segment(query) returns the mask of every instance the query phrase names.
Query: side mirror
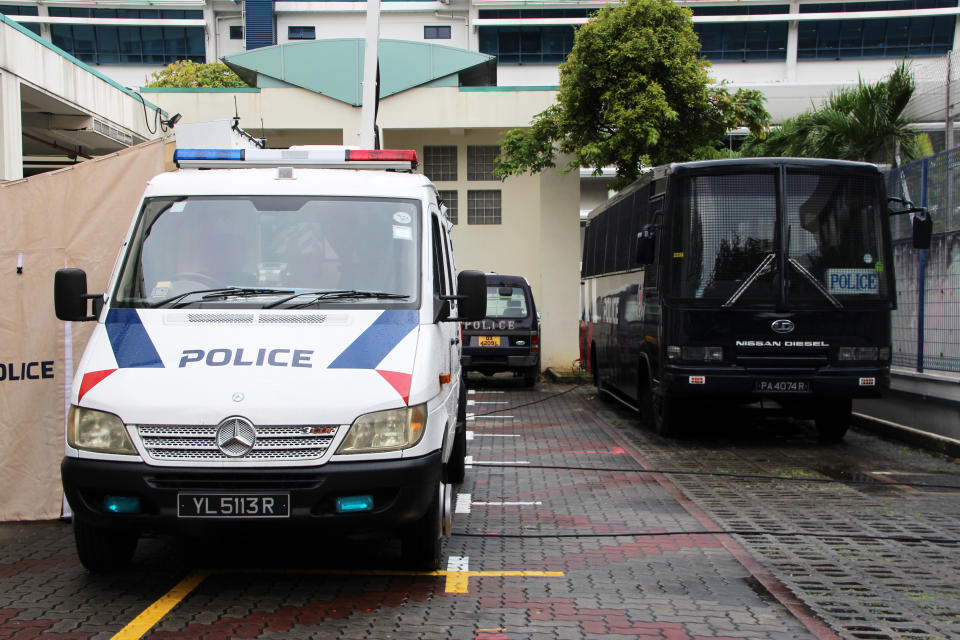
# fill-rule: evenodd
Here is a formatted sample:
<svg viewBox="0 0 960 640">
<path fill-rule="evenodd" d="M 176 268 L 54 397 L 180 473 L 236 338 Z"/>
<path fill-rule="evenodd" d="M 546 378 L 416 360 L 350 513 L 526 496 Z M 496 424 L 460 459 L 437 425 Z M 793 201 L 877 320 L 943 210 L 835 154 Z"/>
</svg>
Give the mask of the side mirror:
<svg viewBox="0 0 960 640">
<path fill-rule="evenodd" d="M 487 298 L 486 277 L 482 271 L 470 270 L 464 270 L 457 275 L 458 303 L 458 313 L 460 321 L 474 321 L 481 320 L 486 316 Z"/>
<path fill-rule="evenodd" d="M 55 271 L 54 290 L 55 313 L 58 319 L 66 321 L 83 321 L 96 320 L 103 306 L 102 294 L 87 295 L 87 284 L 85 272 L 81 269 L 67 268 Z M 87 299 L 93 299 L 93 315 L 87 315 Z"/>
<path fill-rule="evenodd" d="M 933 224 L 932 217 L 925 209 L 913 216 L 912 226 L 913 248 L 922 249 L 929 249 L 931 244 L 931 240 L 933 229 Z"/>
<path fill-rule="evenodd" d="M 636 263 L 643 265 L 649 265 L 653 263 L 655 259 L 655 242 L 656 238 L 655 225 L 651 224 L 646 224 L 637 236 L 636 243 Z"/>
</svg>

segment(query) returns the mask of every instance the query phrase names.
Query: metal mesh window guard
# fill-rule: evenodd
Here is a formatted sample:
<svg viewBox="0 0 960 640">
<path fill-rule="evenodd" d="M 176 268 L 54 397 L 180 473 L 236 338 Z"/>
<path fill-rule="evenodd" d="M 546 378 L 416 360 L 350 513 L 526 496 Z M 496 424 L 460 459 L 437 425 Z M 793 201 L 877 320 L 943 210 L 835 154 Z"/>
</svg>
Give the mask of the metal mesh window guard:
<svg viewBox="0 0 960 640">
<path fill-rule="evenodd" d="M 458 224 L 458 190 L 439 190 L 438 193 L 447 209 L 447 217 L 452 224 Z"/>
<path fill-rule="evenodd" d="M 501 224 L 501 190 L 470 190 L 468 193 L 468 224 Z"/>
<path fill-rule="evenodd" d="M 497 180 L 493 173 L 495 163 L 500 154 L 500 148 L 496 145 L 492 145 L 474 146 L 472 145 L 467 148 L 468 154 L 468 180 L 474 181 L 487 180 Z"/>
<path fill-rule="evenodd" d="M 457 180 L 457 147 L 454 145 L 450 146 L 424 146 L 423 165 L 424 174 L 432 181 L 453 181 Z"/>
</svg>

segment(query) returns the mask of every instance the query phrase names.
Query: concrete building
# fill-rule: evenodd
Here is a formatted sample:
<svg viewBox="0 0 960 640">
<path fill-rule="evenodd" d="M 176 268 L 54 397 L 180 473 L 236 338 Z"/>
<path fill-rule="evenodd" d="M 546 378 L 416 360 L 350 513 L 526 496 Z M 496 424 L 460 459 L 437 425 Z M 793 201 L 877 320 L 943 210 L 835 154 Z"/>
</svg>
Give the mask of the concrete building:
<svg viewBox="0 0 960 640">
<path fill-rule="evenodd" d="M 271 145 L 355 143 L 359 126 L 359 101 L 366 2 L 349 0 L 0 0 L 0 90 L 3 181 L 99 154 L 160 134 L 161 121 L 180 113 L 185 124 L 240 115 L 242 126 Z M 500 136 L 508 129 L 524 125 L 554 101 L 559 65 L 571 49 L 575 28 L 606 3 L 602 0 L 383 0 L 381 22 L 382 101 L 378 118 L 385 146 L 418 149 L 425 172 L 435 180 L 457 220 L 458 266 L 527 275 L 544 316 L 544 364 L 565 367 L 575 358 L 580 216 L 607 198 L 611 175 L 547 173 L 495 181 L 488 170 Z M 775 121 L 798 113 L 840 87 L 884 77 L 900 59 L 939 56 L 952 49 L 957 30 L 958 0 L 868 0 L 854 4 L 829 0 L 686 0 L 717 81 L 763 90 Z M 255 88 L 226 91 L 141 90 L 152 73 L 181 58 L 202 61 L 228 60 Z M 88 129 L 113 143 L 72 139 Z M 920 123 L 932 132 L 943 131 L 943 120 Z"/>
</svg>

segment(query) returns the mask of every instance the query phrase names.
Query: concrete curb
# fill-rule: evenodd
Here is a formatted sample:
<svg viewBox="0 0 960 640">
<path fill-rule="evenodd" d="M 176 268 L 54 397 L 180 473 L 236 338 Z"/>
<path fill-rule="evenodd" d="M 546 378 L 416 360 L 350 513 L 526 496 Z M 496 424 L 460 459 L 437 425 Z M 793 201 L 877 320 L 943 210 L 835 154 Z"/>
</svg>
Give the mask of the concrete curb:
<svg viewBox="0 0 960 640">
<path fill-rule="evenodd" d="M 580 370 L 559 370 L 549 367 L 544 371 L 544 375 L 552 382 L 561 383 L 569 383 L 573 384 L 578 383 L 592 382 L 592 377 L 588 372 Z"/>
<path fill-rule="evenodd" d="M 913 428 L 908 426 L 855 412 L 852 416 L 851 423 L 856 426 L 889 438 L 899 440 L 921 448 L 960 459 L 960 440 L 947 437 Z"/>
</svg>

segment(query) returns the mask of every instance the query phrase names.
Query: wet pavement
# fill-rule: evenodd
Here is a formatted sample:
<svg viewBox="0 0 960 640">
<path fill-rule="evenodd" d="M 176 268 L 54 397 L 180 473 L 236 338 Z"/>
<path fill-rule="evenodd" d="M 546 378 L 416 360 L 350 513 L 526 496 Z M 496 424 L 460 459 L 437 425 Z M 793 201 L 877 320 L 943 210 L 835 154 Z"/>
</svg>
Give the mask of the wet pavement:
<svg viewBox="0 0 960 640">
<path fill-rule="evenodd" d="M 77 563 L 69 523 L 0 523 L 0 638 L 108 639 L 113 638 L 448 638 L 481 640 L 591 638 L 960 638 L 960 463 L 854 430 L 839 445 L 818 445 L 813 424 L 783 419 L 761 420 L 747 414 L 703 415 L 687 439 L 666 440 L 639 426 L 634 413 L 598 396 L 592 387 L 542 383 L 530 391 L 502 377 L 480 383 L 475 377 L 470 395 L 467 481 L 457 487 L 452 536 L 444 543 L 445 570 L 432 573 L 405 572 L 395 542 L 319 538 L 314 535 L 271 537 L 238 529 L 235 534 L 203 539 L 143 538 L 131 569 L 114 575 L 91 576 Z"/>
</svg>

